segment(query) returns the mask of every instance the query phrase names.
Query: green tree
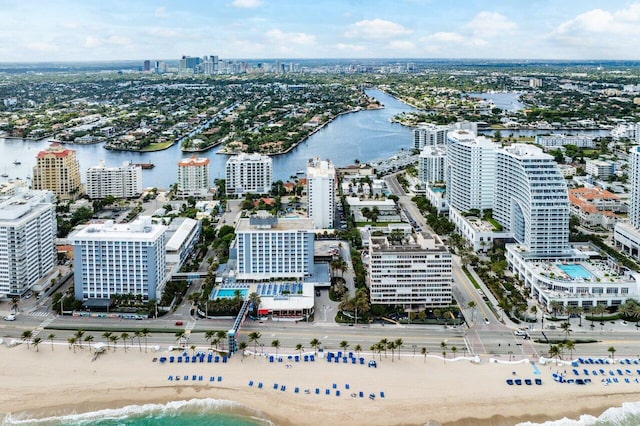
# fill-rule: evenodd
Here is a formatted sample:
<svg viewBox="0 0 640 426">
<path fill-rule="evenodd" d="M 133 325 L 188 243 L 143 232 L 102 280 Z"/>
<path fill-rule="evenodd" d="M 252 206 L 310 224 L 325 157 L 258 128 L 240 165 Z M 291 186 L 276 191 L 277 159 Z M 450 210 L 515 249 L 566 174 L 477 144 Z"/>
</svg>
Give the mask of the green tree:
<svg viewBox="0 0 640 426">
<path fill-rule="evenodd" d="M 277 339 L 276 339 L 271 342 L 271 346 L 274 347 L 276 352 L 275 351 L 276 359 L 278 356 L 278 349 L 280 346 L 280 341 Z"/>
<path fill-rule="evenodd" d="M 304 350 L 304 348 L 302 344 L 301 343 L 297 343 L 295 347 L 295 350 L 299 352 L 299 355 L 301 355 L 303 350 Z"/>
<path fill-rule="evenodd" d="M 213 339 L 215 335 L 215 331 L 213 330 L 209 330 L 205 331 L 205 341 L 209 342 L 211 349 L 213 346 Z"/>
<path fill-rule="evenodd" d="M 254 359 L 256 356 L 257 350 L 257 346 L 258 342 L 261 337 L 261 334 L 258 332 L 254 332 L 256 331 L 252 332 L 248 335 L 249 341 L 254 343 Z"/>
<path fill-rule="evenodd" d="M 612 359 L 614 359 L 614 355 L 616 351 L 615 347 L 612 346 L 608 348 L 607 351 L 610 352 L 611 355 L 610 355 Z"/>
<path fill-rule="evenodd" d="M 566 349 L 570 351 L 570 359 L 573 360 L 573 350 L 575 350 L 575 342 L 571 340 L 567 340 L 564 344 L 565 348 Z"/>
<path fill-rule="evenodd" d="M 143 328 L 141 331 L 142 337 L 144 337 L 145 341 L 145 353 L 147 353 L 148 343 L 148 337 L 150 334 L 150 330 L 147 328 Z"/>
<path fill-rule="evenodd" d="M 42 341 L 43 340 L 39 337 L 35 337 L 32 342 L 33 346 L 36 348 L 36 352 L 39 352 L 39 348 L 38 350 L 39 345 Z"/>
<path fill-rule="evenodd" d="M 241 353 L 242 355 L 242 359 L 244 359 L 245 355 L 245 351 L 248 345 L 247 346 L 247 342 L 243 341 L 238 344 L 238 349 Z"/>
<path fill-rule="evenodd" d="M 440 346 L 442 350 L 443 354 L 443 357 L 446 358 L 446 354 L 447 344 L 445 341 L 441 341 Z"/>
<path fill-rule="evenodd" d="M 53 352 L 53 342 L 55 338 L 55 334 L 51 333 L 48 336 L 48 340 L 50 340 L 51 345 L 51 349 Z"/>
<path fill-rule="evenodd" d="M 349 346 L 349 345 L 348 341 L 344 340 L 340 342 L 340 345 L 341 349 L 345 350 L 346 352 L 346 350 Z"/>
<path fill-rule="evenodd" d="M 128 337 L 129 339 L 129 334 L 126 332 L 122 332 L 120 336 L 123 342 L 125 352 L 127 352 L 127 342 L 126 344 Z"/>
<path fill-rule="evenodd" d="M 426 360 L 428 352 L 426 347 L 422 347 L 421 349 L 421 353 L 424 357 L 424 363 L 426 363 Z"/>
<path fill-rule="evenodd" d="M 548 353 L 549 357 L 554 358 L 557 366 L 558 361 L 558 357 L 560 354 L 560 347 L 557 345 L 551 345 L 548 351 Z"/>
<path fill-rule="evenodd" d="M 563 322 L 560 328 L 564 331 L 565 335 L 565 341 L 567 340 L 569 336 L 571 331 L 569 322 Z"/>
<path fill-rule="evenodd" d="M 398 338 L 395 340 L 395 344 L 398 351 L 398 359 L 400 359 L 400 350 L 404 343 L 403 340 L 404 339 Z"/>
<path fill-rule="evenodd" d="M 107 332 L 103 332 L 102 336 L 105 340 L 107 345 L 107 350 L 109 347 L 109 343 L 111 340 L 112 332 L 106 331 Z"/>
<path fill-rule="evenodd" d="M 321 342 L 316 338 L 315 338 L 310 341 L 311 348 L 312 347 L 313 347 L 316 355 L 317 355 L 317 351 L 321 344 Z"/>
<path fill-rule="evenodd" d="M 80 347 L 83 348 L 82 343 L 82 338 L 84 334 L 84 331 L 80 329 L 79 329 L 75 332 L 74 336 L 75 335 L 77 342 L 79 342 Z"/>
</svg>

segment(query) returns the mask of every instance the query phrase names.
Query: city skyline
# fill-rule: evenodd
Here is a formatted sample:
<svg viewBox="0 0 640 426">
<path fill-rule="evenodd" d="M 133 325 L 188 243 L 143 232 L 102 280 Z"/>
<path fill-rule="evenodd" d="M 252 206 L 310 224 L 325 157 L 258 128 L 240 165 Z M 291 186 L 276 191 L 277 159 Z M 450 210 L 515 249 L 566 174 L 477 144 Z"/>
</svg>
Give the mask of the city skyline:
<svg viewBox="0 0 640 426">
<path fill-rule="evenodd" d="M 49 4 L 31 0 L 22 2 L 3 1 L 3 39 L 12 41 L 0 44 L 3 62 L 75 61 L 164 59 L 215 54 L 225 58 L 251 59 L 301 58 L 477 58 L 500 59 L 637 59 L 635 46 L 640 42 L 640 2 L 612 1 L 603 6 L 601 2 L 591 0 L 558 2 L 543 0 L 525 3 L 502 0 L 492 2 L 479 0 L 446 3 L 427 0 L 405 0 L 397 2 L 328 0 L 302 4 L 288 0 L 224 0 L 209 2 L 197 1 L 179 5 L 168 2 L 142 1 L 137 2 L 115 1 L 107 2 L 68 0 Z"/>
</svg>

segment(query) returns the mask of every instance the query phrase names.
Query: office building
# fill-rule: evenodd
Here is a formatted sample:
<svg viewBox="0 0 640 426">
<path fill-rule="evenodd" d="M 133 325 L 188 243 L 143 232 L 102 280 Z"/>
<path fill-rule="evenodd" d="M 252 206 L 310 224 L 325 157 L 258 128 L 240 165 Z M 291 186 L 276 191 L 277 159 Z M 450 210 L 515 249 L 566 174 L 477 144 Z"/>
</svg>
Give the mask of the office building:
<svg viewBox="0 0 640 426">
<path fill-rule="evenodd" d="M 59 143 L 52 143 L 49 148 L 38 153 L 36 159 L 36 164 L 33 169 L 32 184 L 32 189 L 37 190 L 47 190 L 53 192 L 56 196 L 58 201 L 66 201 L 74 199 L 81 193 L 81 178 L 79 165 L 75 151 L 64 147 Z"/>
<path fill-rule="evenodd" d="M 487 138 L 465 130 L 448 132 L 447 159 L 446 191 L 449 206 L 465 213 L 474 209 L 481 211 L 493 208 L 493 202 L 496 178 L 496 149 L 498 145 L 492 142 Z"/>
<path fill-rule="evenodd" d="M 210 186 L 210 160 L 207 158 L 199 158 L 192 156 L 189 158 L 178 161 L 178 179 L 177 186 L 178 196 L 183 197 L 203 197 L 208 194 Z"/>
<path fill-rule="evenodd" d="M 540 148 L 525 144 L 514 144 L 497 150 L 497 160 L 495 198 L 493 216 L 506 230 L 510 231 L 516 241 L 527 247 L 530 255 L 550 256 L 566 253 L 568 247 L 569 221 L 569 204 L 566 183 L 551 155 L 545 154 Z"/>
<path fill-rule="evenodd" d="M 243 153 L 238 155 L 232 156 L 226 161 L 226 195 L 241 197 L 246 194 L 267 194 L 270 192 L 273 180 L 273 171 L 272 160 L 270 157 L 258 154 L 251 154 Z"/>
<path fill-rule="evenodd" d="M 422 232 L 405 235 L 400 235 L 391 234 L 385 237 L 371 237 L 369 245 L 370 265 L 368 277 L 371 303 L 403 306 L 407 310 L 419 310 L 429 307 L 444 307 L 450 305 L 452 301 L 452 266 L 450 253 L 437 235 Z"/>
<path fill-rule="evenodd" d="M 140 295 L 146 301 L 160 298 L 168 277 L 166 271 L 165 226 L 152 224 L 150 217 L 143 217 L 129 224 L 115 224 L 110 221 L 103 224 L 91 224 L 77 228 L 68 237 L 74 251 L 74 281 L 75 297 L 79 300 L 100 299 L 109 299 L 118 294 Z"/>
<path fill-rule="evenodd" d="M 335 189 L 336 175 L 334 165 L 328 160 L 321 160 L 318 158 L 308 160 L 306 175 L 307 179 L 308 213 L 313 222 L 316 229 L 320 229 L 333 228 L 334 224 L 335 194 Z"/>
<path fill-rule="evenodd" d="M 413 130 L 414 144 L 414 149 L 422 150 L 426 146 L 430 146 L 445 145 L 447 142 L 447 133 L 450 127 L 431 124 L 427 124 Z"/>
<path fill-rule="evenodd" d="M 57 226 L 53 193 L 46 191 L 37 191 L 19 190 L 14 195 L 0 199 L 0 297 L 20 296 L 35 286 L 51 272 L 56 264 L 56 254 L 54 241 L 57 233 Z"/>
<path fill-rule="evenodd" d="M 121 167 L 106 167 L 104 161 L 100 161 L 99 165 L 91 167 L 87 170 L 86 192 L 90 199 L 101 199 L 110 196 L 117 198 L 132 198 L 140 196 L 142 192 L 142 167 L 125 161 Z"/>
<path fill-rule="evenodd" d="M 240 219 L 236 226 L 236 237 L 234 249 L 237 267 L 236 279 L 242 281 L 281 279 L 302 279 L 309 276 L 313 273 L 314 241 L 313 223 L 310 219 L 278 218 L 266 215 L 262 215 L 249 218 Z"/>
</svg>

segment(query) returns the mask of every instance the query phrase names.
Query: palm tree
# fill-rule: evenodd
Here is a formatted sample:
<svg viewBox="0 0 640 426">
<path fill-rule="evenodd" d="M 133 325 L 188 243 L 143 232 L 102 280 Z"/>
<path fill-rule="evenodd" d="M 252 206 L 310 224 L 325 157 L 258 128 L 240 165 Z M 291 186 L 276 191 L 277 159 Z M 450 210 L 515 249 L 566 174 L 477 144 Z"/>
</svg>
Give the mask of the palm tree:
<svg viewBox="0 0 640 426">
<path fill-rule="evenodd" d="M 452 346 L 451 348 L 452 354 L 453 352 L 453 356 L 455 359 L 455 353 L 456 355 L 457 348 L 456 346 Z"/>
<path fill-rule="evenodd" d="M 549 307 L 551 308 L 553 316 L 554 315 L 555 316 L 563 311 L 564 307 L 564 305 L 560 302 L 556 300 L 554 300 L 550 302 Z"/>
<path fill-rule="evenodd" d="M 221 330 L 216 332 L 216 336 L 222 346 L 222 351 L 224 351 L 224 341 L 227 337 L 227 332 L 223 330 Z"/>
<path fill-rule="evenodd" d="M 50 340 L 51 344 L 51 349 L 53 352 L 53 341 L 55 337 L 55 334 L 52 333 L 48 335 L 48 339 Z"/>
<path fill-rule="evenodd" d="M 140 330 L 136 330 L 134 333 L 134 336 L 138 339 L 139 349 L 141 353 L 141 342 L 140 337 L 141 339 L 142 334 Z"/>
<path fill-rule="evenodd" d="M 378 342 L 376 345 L 376 350 L 378 351 L 380 360 L 382 359 L 382 352 L 384 349 L 386 353 L 386 345 L 381 342 Z"/>
<path fill-rule="evenodd" d="M 248 335 L 249 341 L 255 342 L 254 343 L 254 358 L 256 357 L 257 347 L 258 342 L 261 336 L 262 335 L 258 332 L 254 332 L 256 331 L 252 332 Z"/>
<path fill-rule="evenodd" d="M 601 317 L 601 325 L 603 322 L 603 317 L 605 312 L 606 314 L 607 310 L 607 309 L 605 305 L 599 305 L 601 304 L 597 305 L 593 308 L 593 312 L 596 316 L 597 315 L 599 314 Z"/>
<path fill-rule="evenodd" d="M 568 350 L 570 351 L 570 358 L 572 361 L 573 357 L 573 350 L 575 350 L 575 342 L 571 340 L 567 340 L 564 344 L 564 347 Z"/>
<path fill-rule="evenodd" d="M 314 348 L 316 355 L 317 353 L 317 351 L 321 344 L 321 342 L 316 338 L 315 338 L 310 341 L 310 345 Z"/>
<path fill-rule="evenodd" d="M 93 343 L 94 337 L 91 335 L 87 335 L 88 336 L 85 336 L 84 340 L 90 347 L 91 343 L 92 341 Z"/>
<path fill-rule="evenodd" d="M 445 341 L 441 341 L 440 347 L 442 348 L 443 352 L 443 357 L 447 358 L 446 357 L 446 355 L 447 343 Z"/>
<path fill-rule="evenodd" d="M 76 338 L 74 337 L 69 337 L 67 340 L 69 344 L 69 347 L 71 350 L 72 348 L 75 354 Z"/>
<path fill-rule="evenodd" d="M 213 346 L 213 338 L 215 334 L 215 331 L 213 330 L 208 330 L 206 331 L 205 332 L 205 341 L 207 341 L 209 342 L 211 347 Z"/>
<path fill-rule="evenodd" d="M 195 347 L 195 345 L 191 345 L 190 348 L 192 351 L 192 355 L 195 356 L 196 345 Z"/>
<path fill-rule="evenodd" d="M 299 353 L 301 356 L 301 353 L 303 350 L 304 349 L 302 344 L 301 343 L 297 343 L 295 347 L 295 348 Z"/>
<path fill-rule="evenodd" d="M 395 344 L 398 350 L 398 359 L 400 359 L 400 349 L 403 345 L 404 344 L 403 339 L 399 338 L 398 337 L 395 341 Z"/>
<path fill-rule="evenodd" d="M 428 352 L 426 347 L 422 347 L 421 349 L 421 353 L 424 357 L 424 363 L 426 363 L 426 359 Z"/>
<path fill-rule="evenodd" d="M 558 358 L 558 357 L 560 353 L 560 347 L 557 345 L 551 345 L 548 352 L 549 357 L 554 358 L 555 358 L 556 364 L 557 366 Z"/>
<path fill-rule="evenodd" d="M 22 334 L 22 340 L 26 342 L 27 346 L 28 350 L 29 349 L 30 339 L 31 339 L 33 335 L 32 331 L 28 330 L 24 330 Z"/>
<path fill-rule="evenodd" d="M 349 345 L 348 341 L 344 340 L 340 342 L 340 346 L 343 350 L 347 351 L 345 350 L 347 349 Z"/>
<path fill-rule="evenodd" d="M 370 346 L 370 350 L 372 353 L 372 359 L 375 359 L 375 352 L 377 349 L 377 345 L 375 344 Z"/>
<path fill-rule="evenodd" d="M 245 351 L 248 345 L 247 346 L 247 342 L 243 341 L 238 344 L 238 349 L 241 353 L 242 355 L 242 359 L 244 359 L 245 355 Z"/>
<path fill-rule="evenodd" d="M 472 313 L 472 321 L 474 320 L 475 316 L 475 308 L 476 304 L 475 301 L 469 301 L 468 304 L 468 308 L 471 309 Z"/>
<path fill-rule="evenodd" d="M 392 363 L 394 360 L 394 353 L 397 346 L 395 342 L 396 341 L 388 341 L 387 344 L 387 348 L 391 350 L 392 352 Z"/>
<path fill-rule="evenodd" d="M 253 307 L 255 316 L 257 316 L 257 315 L 261 301 L 261 299 L 258 293 L 254 292 L 253 292 L 249 294 L 249 300 Z"/>
<path fill-rule="evenodd" d="M 123 341 L 125 353 L 127 350 L 127 344 L 126 342 L 129 337 L 129 334 L 126 332 L 122 332 L 120 336 Z"/>
<path fill-rule="evenodd" d="M 359 355 L 362 350 L 362 348 L 360 344 L 356 344 L 355 348 L 354 346 L 354 351 L 355 351 L 357 356 L 359 357 Z"/>
<path fill-rule="evenodd" d="M 581 321 L 581 314 L 582 310 L 580 307 L 571 305 L 573 306 L 567 306 L 567 312 L 569 316 L 569 323 L 572 316 L 576 316 L 576 314 L 579 318 L 579 324 L 580 328 L 582 326 Z"/>
<path fill-rule="evenodd" d="M 386 338 L 382 338 L 380 341 L 380 343 L 382 346 L 384 350 L 385 354 L 385 359 L 387 356 L 387 349 L 388 339 Z"/>
<path fill-rule="evenodd" d="M 608 348 L 607 351 L 611 353 L 611 358 L 614 359 L 614 355 L 616 351 L 615 347 L 612 346 Z"/>
<path fill-rule="evenodd" d="M 276 352 L 276 359 L 278 356 L 278 349 L 280 346 L 280 341 L 277 339 L 276 339 L 271 342 L 271 346 L 275 348 Z"/>
<path fill-rule="evenodd" d="M 571 331 L 569 322 L 563 322 L 560 327 L 565 333 L 565 341 L 567 340 L 569 336 Z"/>
<path fill-rule="evenodd" d="M 81 348 L 83 348 L 82 343 L 82 338 L 84 334 L 84 331 L 80 329 L 75 332 L 76 341 L 77 340 L 78 341 Z"/>
<path fill-rule="evenodd" d="M 117 342 L 119 339 L 119 337 L 115 335 L 111 335 L 113 336 L 110 336 L 110 339 L 113 344 L 113 349 L 115 353 L 116 350 L 116 346 Z"/>
<path fill-rule="evenodd" d="M 107 350 L 109 347 L 109 343 L 111 339 L 112 333 L 107 331 L 102 334 L 102 337 L 106 340 L 107 346 Z"/>
<path fill-rule="evenodd" d="M 42 340 L 40 337 L 35 337 L 32 342 L 34 347 L 36 348 L 36 352 L 39 352 L 38 347 Z"/>
<path fill-rule="evenodd" d="M 145 340 L 145 354 L 147 351 L 147 344 L 148 340 L 147 339 L 150 333 L 150 330 L 147 328 L 143 328 L 141 331 L 141 333 Z"/>
</svg>

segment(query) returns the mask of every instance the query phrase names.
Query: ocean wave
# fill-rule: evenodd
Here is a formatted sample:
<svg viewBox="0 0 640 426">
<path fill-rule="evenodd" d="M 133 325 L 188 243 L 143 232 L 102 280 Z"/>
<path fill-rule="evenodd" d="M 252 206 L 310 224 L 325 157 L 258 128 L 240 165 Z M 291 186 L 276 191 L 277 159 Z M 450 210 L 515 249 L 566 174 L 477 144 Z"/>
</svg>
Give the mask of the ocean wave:
<svg viewBox="0 0 640 426">
<path fill-rule="evenodd" d="M 171 417 L 186 413 L 202 414 L 213 413 L 229 413 L 238 414 L 264 425 L 273 425 L 269 420 L 259 417 L 260 413 L 244 405 L 234 401 L 206 398 L 172 401 L 165 404 L 158 404 L 152 403 L 140 405 L 130 405 L 119 408 L 80 413 L 34 419 L 22 414 L 7 414 L 0 424 L 8 426 L 17 425 L 55 425 L 64 424 L 83 425 L 106 420 L 122 420 L 133 417 L 147 416 L 162 417 Z"/>
<path fill-rule="evenodd" d="M 516 426 L 636 426 L 640 424 L 640 402 L 625 402 L 619 407 L 612 407 L 603 412 L 600 416 L 596 417 L 589 415 L 583 415 L 578 419 L 572 419 L 564 418 L 559 420 L 547 421 L 542 423 L 522 422 Z"/>
</svg>

